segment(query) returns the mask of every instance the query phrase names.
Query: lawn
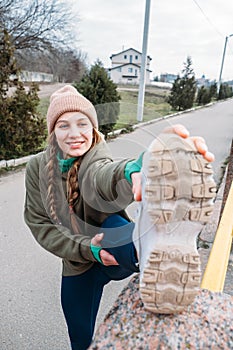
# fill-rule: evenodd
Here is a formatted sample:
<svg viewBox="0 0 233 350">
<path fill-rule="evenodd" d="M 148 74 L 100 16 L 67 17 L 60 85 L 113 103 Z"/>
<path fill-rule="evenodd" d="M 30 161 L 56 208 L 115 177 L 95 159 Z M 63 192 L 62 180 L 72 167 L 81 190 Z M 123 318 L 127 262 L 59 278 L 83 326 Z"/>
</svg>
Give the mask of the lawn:
<svg viewBox="0 0 233 350">
<path fill-rule="evenodd" d="M 143 121 L 148 121 L 169 114 L 171 111 L 171 106 L 166 102 L 166 98 L 169 94 L 169 90 L 165 90 L 154 87 L 151 87 L 147 89 L 146 88 L 144 102 Z M 132 125 L 138 123 L 137 118 L 138 91 L 132 90 L 121 90 L 120 88 L 119 93 L 121 97 L 120 106 L 120 113 L 119 118 L 117 124 L 115 128 L 117 129 L 130 124 Z"/>
</svg>

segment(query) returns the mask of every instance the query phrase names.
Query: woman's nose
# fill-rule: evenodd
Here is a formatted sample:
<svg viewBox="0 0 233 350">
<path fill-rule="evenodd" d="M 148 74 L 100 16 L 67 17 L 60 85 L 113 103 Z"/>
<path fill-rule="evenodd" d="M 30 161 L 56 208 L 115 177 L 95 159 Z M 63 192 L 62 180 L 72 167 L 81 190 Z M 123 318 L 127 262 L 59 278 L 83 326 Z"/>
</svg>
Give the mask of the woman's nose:
<svg viewBox="0 0 233 350">
<path fill-rule="evenodd" d="M 75 137 L 76 136 L 80 136 L 81 133 L 79 127 L 75 126 L 73 126 L 71 127 L 69 132 L 70 136 Z"/>
</svg>

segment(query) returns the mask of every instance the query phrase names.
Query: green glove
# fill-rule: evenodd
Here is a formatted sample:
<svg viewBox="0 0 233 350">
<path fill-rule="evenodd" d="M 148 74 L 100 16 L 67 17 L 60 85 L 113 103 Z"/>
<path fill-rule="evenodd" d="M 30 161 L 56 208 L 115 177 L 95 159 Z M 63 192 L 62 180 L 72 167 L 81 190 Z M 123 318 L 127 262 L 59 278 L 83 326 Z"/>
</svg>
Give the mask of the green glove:
<svg viewBox="0 0 233 350">
<path fill-rule="evenodd" d="M 98 262 L 102 263 L 102 261 L 100 257 L 100 252 L 102 248 L 103 247 L 92 245 L 92 244 L 90 245 L 91 251 L 94 257 Z"/>
<path fill-rule="evenodd" d="M 142 160 L 144 153 L 143 151 L 137 160 L 133 160 L 128 162 L 125 167 L 124 172 L 125 177 L 128 182 L 132 185 L 132 183 L 131 174 L 136 172 L 140 172 L 142 167 Z"/>
</svg>

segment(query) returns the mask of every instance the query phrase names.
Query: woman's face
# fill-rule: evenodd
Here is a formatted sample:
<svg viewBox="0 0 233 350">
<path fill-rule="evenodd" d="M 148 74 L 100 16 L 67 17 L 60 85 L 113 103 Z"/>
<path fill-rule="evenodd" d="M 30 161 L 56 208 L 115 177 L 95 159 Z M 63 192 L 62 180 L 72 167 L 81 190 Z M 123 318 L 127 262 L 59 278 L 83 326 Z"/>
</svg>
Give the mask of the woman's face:
<svg viewBox="0 0 233 350">
<path fill-rule="evenodd" d="M 91 122 L 88 117 L 80 112 L 66 112 L 58 119 L 55 125 L 55 135 L 59 146 L 63 153 L 64 160 L 66 158 L 77 157 L 81 156 L 89 150 L 92 144 L 93 132 L 93 127 Z"/>
</svg>

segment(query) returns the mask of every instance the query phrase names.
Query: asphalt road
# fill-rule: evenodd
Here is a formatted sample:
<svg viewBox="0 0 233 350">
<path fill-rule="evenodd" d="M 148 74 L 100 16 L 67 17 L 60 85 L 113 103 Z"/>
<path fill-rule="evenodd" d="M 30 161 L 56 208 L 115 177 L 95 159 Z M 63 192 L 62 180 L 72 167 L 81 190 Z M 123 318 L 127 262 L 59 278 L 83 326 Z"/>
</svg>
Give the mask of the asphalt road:
<svg viewBox="0 0 233 350">
<path fill-rule="evenodd" d="M 42 249 L 34 240 L 23 220 L 24 186 L 24 170 L 5 177 L 0 178 L 0 262 L 1 266 L 0 275 L 1 284 L 0 291 L 0 350 L 69 350 L 69 343 L 65 324 L 60 306 L 60 286 L 61 264 L 59 259 Z M 221 167 L 229 153 L 233 132 L 233 99 L 211 106 L 154 123 L 137 129 L 132 133 L 120 136 L 109 143 L 115 158 L 134 157 L 138 155 L 164 127 L 170 124 L 182 123 L 189 129 L 192 135 L 200 135 L 205 138 L 210 150 L 215 153 L 216 159 L 214 163 L 215 177 L 218 182 L 221 177 Z M 98 325 L 127 281 L 115 282 L 106 287 L 98 319 Z M 135 206 L 131 206 L 128 211 L 133 215 Z"/>
</svg>

